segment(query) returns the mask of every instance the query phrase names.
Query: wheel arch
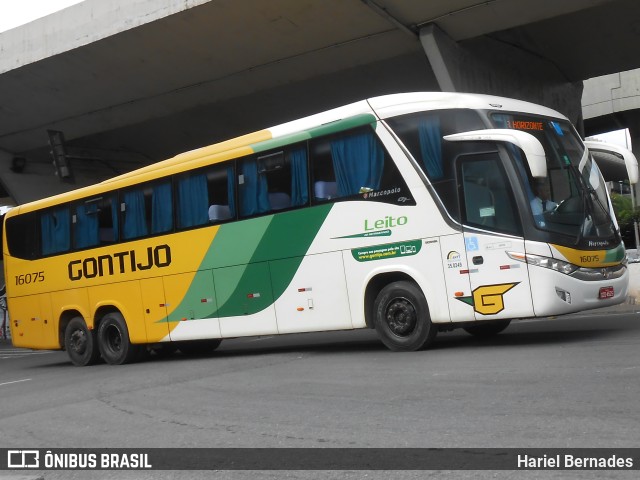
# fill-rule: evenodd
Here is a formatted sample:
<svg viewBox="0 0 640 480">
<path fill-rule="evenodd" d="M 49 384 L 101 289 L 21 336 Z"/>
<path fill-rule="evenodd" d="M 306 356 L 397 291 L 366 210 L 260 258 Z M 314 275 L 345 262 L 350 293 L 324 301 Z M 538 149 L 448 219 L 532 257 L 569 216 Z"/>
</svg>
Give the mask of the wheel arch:
<svg viewBox="0 0 640 480">
<path fill-rule="evenodd" d="M 93 317 L 94 327 L 97 330 L 101 321 L 107 314 L 112 313 L 120 313 L 124 318 L 126 324 L 126 319 L 124 315 L 120 309 L 113 305 L 106 304 L 98 307 L 94 313 Z"/>
<path fill-rule="evenodd" d="M 94 327 L 97 331 L 99 324 L 105 316 L 111 313 L 119 313 L 121 316 L 127 328 L 129 337 L 132 343 L 147 343 L 147 333 L 145 325 L 142 322 L 137 326 L 134 321 L 136 317 L 134 313 L 136 310 L 130 311 L 125 304 L 111 300 L 97 304 L 93 315 Z"/>
</svg>

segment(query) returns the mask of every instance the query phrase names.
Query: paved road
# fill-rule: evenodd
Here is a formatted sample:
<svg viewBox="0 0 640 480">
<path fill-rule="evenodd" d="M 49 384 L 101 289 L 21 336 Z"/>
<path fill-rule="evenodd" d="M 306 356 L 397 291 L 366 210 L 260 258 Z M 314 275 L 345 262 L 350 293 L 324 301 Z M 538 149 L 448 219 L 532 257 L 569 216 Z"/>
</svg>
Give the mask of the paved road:
<svg viewBox="0 0 640 480">
<path fill-rule="evenodd" d="M 0 348 L 0 448 L 127 447 L 634 447 L 640 446 L 640 313 L 626 312 L 569 316 L 550 320 L 513 323 L 503 334 L 483 342 L 460 331 L 441 334 L 431 350 L 407 354 L 388 352 L 370 331 L 228 340 L 212 355 L 198 358 L 174 357 L 118 367 L 103 365 L 84 368 L 73 367 L 63 352 L 33 352 L 4 345 Z M 260 472 L 260 478 L 390 478 L 381 472 Z M 174 472 L 156 472 L 152 475 L 102 472 L 43 472 L 44 479 L 105 478 L 179 478 Z M 513 472 L 455 472 L 455 478 L 512 478 Z M 573 478 L 636 478 L 623 472 L 582 472 Z M 255 472 L 216 472 L 214 478 L 256 478 Z M 401 478 L 439 478 L 438 472 L 403 472 Z M 518 472 L 518 478 L 541 478 L 541 472 Z M 194 475 L 193 471 L 180 478 L 211 478 L 211 472 Z M 567 472 L 551 472 L 543 478 L 568 478 Z"/>
</svg>

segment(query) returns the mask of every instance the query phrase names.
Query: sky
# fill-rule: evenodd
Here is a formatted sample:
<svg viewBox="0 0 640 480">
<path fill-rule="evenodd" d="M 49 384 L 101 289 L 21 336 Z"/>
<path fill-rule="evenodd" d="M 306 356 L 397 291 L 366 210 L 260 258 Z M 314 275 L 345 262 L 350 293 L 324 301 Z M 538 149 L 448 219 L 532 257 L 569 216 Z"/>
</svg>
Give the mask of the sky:
<svg viewBox="0 0 640 480">
<path fill-rule="evenodd" d="M 80 3 L 84 0 L 0 0 L 0 32 L 8 30 L 19 26 L 75 4 Z"/>
</svg>

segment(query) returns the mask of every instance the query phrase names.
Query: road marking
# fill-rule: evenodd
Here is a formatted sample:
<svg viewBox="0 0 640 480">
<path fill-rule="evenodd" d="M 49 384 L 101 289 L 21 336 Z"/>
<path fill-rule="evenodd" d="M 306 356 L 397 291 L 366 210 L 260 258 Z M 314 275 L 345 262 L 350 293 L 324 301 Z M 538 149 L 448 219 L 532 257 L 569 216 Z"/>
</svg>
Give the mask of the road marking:
<svg viewBox="0 0 640 480">
<path fill-rule="evenodd" d="M 27 378 L 29 379 L 24 379 L 13 381 L 8 382 L 0 383 L 0 387 L 1 386 L 18 383 L 24 382 L 32 380 L 33 379 Z"/>
<path fill-rule="evenodd" d="M 35 350 L 15 349 L 0 349 L 0 360 L 5 359 L 16 358 L 33 355 L 41 355 L 53 353 L 53 351 L 47 350 L 41 350 L 33 351 Z"/>
</svg>

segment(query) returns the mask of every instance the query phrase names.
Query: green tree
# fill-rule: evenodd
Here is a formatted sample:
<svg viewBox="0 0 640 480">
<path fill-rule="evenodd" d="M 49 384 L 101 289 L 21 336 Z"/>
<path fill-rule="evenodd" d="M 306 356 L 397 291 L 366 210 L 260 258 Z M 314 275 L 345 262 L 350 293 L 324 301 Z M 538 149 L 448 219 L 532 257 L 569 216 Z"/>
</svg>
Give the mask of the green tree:
<svg viewBox="0 0 640 480">
<path fill-rule="evenodd" d="M 635 248 L 635 236 L 633 230 L 634 221 L 639 222 L 640 224 L 640 207 L 633 208 L 632 202 L 630 197 L 612 192 L 611 197 L 613 207 L 620 229 L 626 248 Z"/>
</svg>

